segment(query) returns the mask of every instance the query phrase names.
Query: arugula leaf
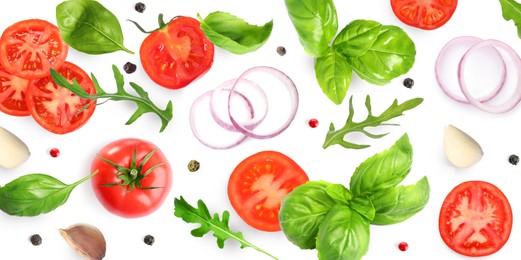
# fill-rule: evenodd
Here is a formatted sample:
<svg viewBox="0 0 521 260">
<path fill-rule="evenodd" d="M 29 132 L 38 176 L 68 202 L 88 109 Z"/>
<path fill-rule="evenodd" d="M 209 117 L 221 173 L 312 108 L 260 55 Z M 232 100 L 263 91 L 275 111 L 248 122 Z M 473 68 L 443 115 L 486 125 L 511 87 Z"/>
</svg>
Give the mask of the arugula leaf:
<svg viewBox="0 0 521 260">
<path fill-rule="evenodd" d="M 244 21 L 243 19 L 229 13 L 219 11 L 211 13 L 204 19 L 198 14 L 198 17 L 201 22 L 201 28 L 204 33 L 212 43 L 221 48 L 236 54 L 243 54 L 254 51 L 261 47 L 268 39 L 272 31 L 273 25 L 273 19 L 262 26 L 252 25 Z"/>
<path fill-rule="evenodd" d="M 353 97 L 352 95 L 349 101 L 349 115 L 344 126 L 336 131 L 334 124 L 331 123 L 323 145 L 324 149 L 332 145 L 337 144 L 349 149 L 361 149 L 369 147 L 371 145 L 353 143 L 344 140 L 345 135 L 355 132 L 359 132 L 371 138 L 375 139 L 380 138 L 388 134 L 389 133 L 381 134 L 373 134 L 364 129 L 367 127 L 375 127 L 381 125 L 397 125 L 395 124 L 385 124 L 383 123 L 396 117 L 401 116 L 403 112 L 414 108 L 423 102 L 423 98 L 416 98 L 406 101 L 401 104 L 395 99 L 391 106 L 388 108 L 378 116 L 373 116 L 369 94 L 366 97 L 365 105 L 368 111 L 368 116 L 364 121 L 358 122 L 353 122 L 354 110 L 352 101 Z"/>
<path fill-rule="evenodd" d="M 130 125 L 137 119 L 146 113 L 155 113 L 161 120 L 162 124 L 160 132 L 164 130 L 172 118 L 173 117 L 172 110 L 172 101 L 168 102 L 167 107 L 163 110 L 157 107 L 150 99 L 147 92 L 136 83 L 130 82 L 130 86 L 134 89 L 138 96 L 130 95 L 124 88 L 124 80 L 123 76 L 117 67 L 114 64 L 112 67 L 117 87 L 117 91 L 114 93 L 107 93 L 101 88 L 97 80 L 93 74 L 91 74 L 92 80 L 97 92 L 94 94 L 88 94 L 74 78 L 72 84 L 68 80 L 53 69 L 51 69 L 51 76 L 56 84 L 69 90 L 79 97 L 93 100 L 102 99 L 117 101 L 125 100 L 135 102 L 137 109 L 126 123 L 126 125 Z"/>
<path fill-rule="evenodd" d="M 247 241 L 244 238 L 241 232 L 234 232 L 230 230 L 228 223 L 230 215 L 228 211 L 224 211 L 222 214 L 222 221 L 217 213 L 212 217 L 206 205 L 202 200 L 198 200 L 197 208 L 195 208 L 186 202 L 186 201 L 181 195 L 180 199 L 176 198 L 174 200 L 174 215 L 182 219 L 188 223 L 200 224 L 200 227 L 192 230 L 191 234 L 196 237 L 201 237 L 211 231 L 213 231 L 213 236 L 217 238 L 217 243 L 219 248 L 223 248 L 225 240 L 229 239 L 233 239 L 241 244 L 241 248 L 250 247 L 275 259 L 277 258 Z"/>
<path fill-rule="evenodd" d="M 503 18 L 507 21 L 512 20 L 517 27 L 518 37 L 521 38 L 521 4 L 520 4 L 513 0 L 499 0 L 499 1 L 501 5 Z"/>
</svg>

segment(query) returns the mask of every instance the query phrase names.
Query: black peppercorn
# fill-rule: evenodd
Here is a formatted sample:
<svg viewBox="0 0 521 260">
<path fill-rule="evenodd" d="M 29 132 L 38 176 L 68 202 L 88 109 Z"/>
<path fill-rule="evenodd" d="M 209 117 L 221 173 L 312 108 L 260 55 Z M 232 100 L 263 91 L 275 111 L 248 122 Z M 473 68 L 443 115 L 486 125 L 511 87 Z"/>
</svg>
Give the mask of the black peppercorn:
<svg viewBox="0 0 521 260">
<path fill-rule="evenodd" d="M 136 71 L 137 67 L 136 65 L 130 62 L 126 62 L 128 63 L 125 63 L 124 68 L 123 66 L 124 71 L 128 74 L 134 73 Z"/>
<path fill-rule="evenodd" d="M 278 47 L 277 48 L 277 52 L 280 56 L 284 56 L 286 54 L 286 50 L 285 47 L 281 46 L 280 46 Z"/>
<path fill-rule="evenodd" d="M 512 154 L 511 156 L 510 154 L 508 161 L 509 159 L 509 161 L 512 165 L 516 165 L 518 164 L 520 159 L 519 156 L 518 156 L 514 154 Z"/>
<path fill-rule="evenodd" d="M 146 8 L 145 4 L 141 3 L 143 2 L 139 2 L 135 4 L 135 10 L 140 13 L 143 13 L 144 12 Z"/>
<path fill-rule="evenodd" d="M 30 237 L 30 239 L 31 243 L 35 246 L 41 245 L 42 241 L 42 239 L 40 235 L 39 234 L 35 234 Z"/>
<path fill-rule="evenodd" d="M 190 172 L 194 172 L 196 171 L 200 168 L 200 164 L 199 162 L 195 160 L 191 160 L 188 164 L 188 168 Z"/>
<path fill-rule="evenodd" d="M 414 80 L 410 78 L 406 78 L 403 82 L 403 85 L 407 88 L 412 88 L 414 84 Z"/>
<path fill-rule="evenodd" d="M 155 238 L 154 237 L 150 235 L 146 235 L 144 238 L 144 243 L 146 243 L 146 244 L 151 246 L 155 241 Z"/>
</svg>

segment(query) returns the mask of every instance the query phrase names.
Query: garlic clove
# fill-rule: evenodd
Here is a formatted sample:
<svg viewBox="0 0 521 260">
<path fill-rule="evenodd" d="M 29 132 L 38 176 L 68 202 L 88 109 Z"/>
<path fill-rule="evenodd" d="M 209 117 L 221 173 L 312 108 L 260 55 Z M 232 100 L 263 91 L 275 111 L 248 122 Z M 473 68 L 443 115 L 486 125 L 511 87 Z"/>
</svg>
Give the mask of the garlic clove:
<svg viewBox="0 0 521 260">
<path fill-rule="evenodd" d="M 466 168 L 470 167 L 480 161 L 484 154 L 482 149 L 480 145 L 470 136 L 461 130 L 449 124 L 445 129 L 444 138 L 444 151 L 447 158 L 453 165 L 459 168 Z"/>
<path fill-rule="evenodd" d="M 21 165 L 27 161 L 30 155 L 30 151 L 25 143 L 15 135 L 9 131 L 1 127 L 0 128 L 0 167 L 7 168 L 15 168 Z"/>
<path fill-rule="evenodd" d="M 87 224 L 77 224 L 69 227 L 65 229 L 59 229 L 60 234 L 73 249 L 85 259 L 90 260 L 100 260 L 104 258 L 106 253 L 106 243 L 105 239 L 103 235 L 99 229 L 91 225 Z"/>
</svg>

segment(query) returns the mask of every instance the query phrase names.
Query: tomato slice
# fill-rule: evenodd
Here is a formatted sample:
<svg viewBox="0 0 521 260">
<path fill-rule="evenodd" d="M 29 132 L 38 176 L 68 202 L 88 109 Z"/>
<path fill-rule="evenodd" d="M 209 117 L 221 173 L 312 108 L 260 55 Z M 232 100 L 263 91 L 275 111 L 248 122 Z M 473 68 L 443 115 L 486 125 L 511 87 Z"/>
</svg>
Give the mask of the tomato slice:
<svg viewBox="0 0 521 260">
<path fill-rule="evenodd" d="M 408 25 L 422 29 L 429 30 L 437 29 L 449 21 L 456 9 L 458 0 L 391 0 L 391 6 L 394 13 L 399 20 Z"/>
<path fill-rule="evenodd" d="M 504 246 L 510 235 L 512 227 L 512 211 L 508 200 L 501 190 L 492 184 L 482 181 L 468 181 L 456 186 L 447 196 L 442 205 L 439 218 L 439 231 L 443 240 L 450 248 L 459 253 L 466 256 L 484 256 L 492 254 L 496 252 Z"/>
<path fill-rule="evenodd" d="M 254 154 L 240 162 L 233 171 L 229 179 L 228 188 L 228 196 L 232 206 L 240 217 L 250 226 L 259 230 L 266 231 L 279 231 L 281 230 L 278 220 L 278 216 L 282 199 L 296 187 L 308 181 L 309 178 L 301 167 L 289 157 L 279 152 L 273 151 L 264 151 Z"/>
<path fill-rule="evenodd" d="M 50 74 L 50 67 L 55 69 L 65 62 L 68 51 L 68 46 L 63 40 L 60 35 L 58 27 L 44 20 L 34 19 L 20 21 L 10 26 L 4 31 L 0 40 L 0 63 L 9 74 L 28 79 L 34 79 L 43 77 Z"/>
<path fill-rule="evenodd" d="M 194 18 L 181 16 L 174 19 L 163 28 L 158 29 L 145 38 L 140 49 L 140 60 L 145 71 L 152 80 L 159 85 L 169 89 L 177 89 L 182 88 L 203 75 L 209 70 L 213 62 L 214 54 L 214 46 L 204 34 L 200 28 L 200 22 Z"/>
<path fill-rule="evenodd" d="M 29 80 L 18 77 L 6 72 L 2 65 L 0 63 L 0 111 L 10 115 L 17 116 L 26 116 L 31 115 L 27 108 L 25 98 L 25 94 L 28 83 Z"/>
<path fill-rule="evenodd" d="M 30 81 L 28 87 L 26 94 L 26 100 L 29 111 L 37 123 L 49 131 L 58 134 L 63 134 L 71 132 L 83 126 L 93 114 L 96 102 L 89 99 L 80 98 L 68 90 L 56 84 L 52 79 L 50 75 L 42 78 Z M 96 92 L 93 82 L 83 70 L 77 66 L 69 62 L 65 62 L 57 71 L 71 82 L 74 78 L 88 93 L 92 94 Z M 90 103 L 88 107 L 84 109 L 84 107 Z"/>
</svg>

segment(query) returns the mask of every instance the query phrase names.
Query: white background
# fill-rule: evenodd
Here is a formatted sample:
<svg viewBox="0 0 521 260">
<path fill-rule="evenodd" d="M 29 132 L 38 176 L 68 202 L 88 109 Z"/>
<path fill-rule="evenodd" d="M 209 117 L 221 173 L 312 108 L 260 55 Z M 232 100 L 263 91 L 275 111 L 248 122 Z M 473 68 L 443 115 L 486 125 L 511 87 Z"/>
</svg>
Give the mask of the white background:
<svg viewBox="0 0 521 260">
<path fill-rule="evenodd" d="M 173 103 L 174 117 L 164 132 L 159 133 L 160 121 L 153 115 L 144 116 L 129 126 L 123 125 L 134 111 L 134 105 L 126 102 L 110 102 L 98 107 L 89 122 L 76 132 L 64 135 L 55 135 L 39 127 L 30 117 L 20 118 L 0 114 L 0 125 L 18 135 L 30 148 L 32 155 L 27 163 L 14 170 L 0 169 L 0 184 L 4 184 L 24 174 L 33 173 L 47 173 L 69 184 L 89 173 L 91 160 L 102 146 L 119 138 L 136 137 L 152 141 L 160 147 L 167 156 L 173 168 L 174 182 L 171 192 L 162 207 L 151 215 L 137 219 L 126 219 L 113 215 L 104 209 L 95 197 L 89 182 L 79 186 L 73 191 L 67 203 L 51 213 L 34 217 L 15 217 L 0 213 L 0 240 L 1 258 L 32 259 L 80 259 L 59 235 L 58 229 L 77 223 L 89 223 L 101 229 L 107 241 L 107 259 L 270 259 L 251 248 L 240 249 L 238 243 L 228 240 L 223 250 L 218 248 L 214 237 L 194 238 L 189 232 L 198 225 L 188 224 L 173 215 L 173 199 L 182 195 L 193 206 L 199 198 L 205 201 L 211 212 L 231 211 L 230 226 L 233 231 L 242 231 L 246 239 L 281 259 L 316 259 L 316 251 L 299 249 L 286 240 L 282 232 L 268 233 L 252 229 L 241 220 L 230 205 L 226 191 L 229 174 L 240 161 L 251 154 L 268 149 L 283 152 L 300 164 L 312 180 L 326 180 L 348 186 L 351 173 L 366 158 L 390 146 L 404 133 L 408 133 L 414 149 L 413 170 L 403 184 L 413 183 L 427 175 L 431 186 L 430 200 L 425 209 L 405 222 L 389 226 L 371 226 L 370 248 L 364 259 L 466 259 L 448 248 L 440 238 L 437 225 L 440 206 L 447 193 L 459 183 L 469 180 L 486 180 L 501 188 L 510 201 L 514 216 L 514 224 L 510 239 L 500 252 L 483 259 L 511 259 L 521 240 L 521 230 L 517 224 L 521 214 L 520 167 L 508 164 L 508 156 L 513 153 L 521 154 L 519 118 L 519 109 L 500 115 L 489 114 L 453 101 L 442 93 L 436 83 L 433 68 L 437 53 L 446 42 L 456 36 L 469 35 L 487 39 L 499 39 L 521 52 L 521 41 L 512 22 L 503 21 L 499 1 L 481 1 L 461 0 L 453 17 L 445 26 L 433 31 L 425 31 L 406 26 L 394 17 L 389 1 L 336 1 L 340 29 L 354 19 L 370 19 L 403 27 L 417 45 L 416 65 L 408 73 L 381 87 L 370 85 L 355 76 L 344 103 L 338 106 L 329 101 L 321 91 L 314 77 L 313 60 L 303 52 L 282 0 L 207 0 L 181 1 L 147 0 L 144 14 L 134 11 L 134 1 L 100 1 L 119 19 L 123 29 L 126 47 L 138 53 L 140 44 L 146 35 L 137 30 L 127 19 L 135 20 L 147 29 L 157 28 L 157 14 L 163 13 L 166 19 L 178 15 L 196 16 L 198 12 L 204 17 L 212 11 L 227 11 L 255 24 L 263 24 L 273 18 L 274 24 L 272 35 L 266 44 L 256 52 L 244 55 L 234 55 L 216 47 L 214 65 L 205 76 L 184 89 L 176 91 L 163 89 L 149 80 L 139 64 L 139 56 L 120 52 L 96 56 L 83 54 L 71 49 L 67 60 L 96 75 L 102 87 L 109 91 L 115 89 L 111 68 L 112 63 L 121 68 L 127 60 L 139 65 L 137 72 L 124 77 L 143 86 L 158 105 L 163 108 L 170 99 Z M 248 68 L 260 65 L 273 66 L 287 73 L 296 83 L 300 96 L 300 104 L 295 120 L 283 134 L 273 139 L 248 141 L 230 150 L 212 150 L 199 143 L 191 134 L 188 116 L 190 106 L 197 96 L 238 75 Z M 354 95 L 356 121 L 365 118 L 364 100 L 367 93 L 371 95 L 375 115 L 388 107 L 396 97 L 401 102 L 416 97 L 425 98 L 424 103 L 393 121 L 401 125 L 377 130 L 391 133 L 381 140 L 373 140 L 353 135 L 356 141 L 372 144 L 370 148 L 362 150 L 347 150 L 340 147 L 321 148 L 330 122 L 341 128 L 348 114 L 348 97 Z M 443 153 L 443 129 L 448 124 L 453 124 L 474 137 L 484 149 L 484 157 L 477 165 L 463 171 L 449 164 Z M 0 29 L 4 28 L 22 19 L 39 18 L 55 23 L 55 8 L 61 1 L 18 0 L 6 2 L 1 10 Z M 191 174 L 185 165 L 192 159 L 201 161 L 201 169 Z M 43 237 L 43 245 L 36 247 L 31 245 L 28 237 L 37 232 Z M 147 233 L 156 237 L 156 243 L 150 247 L 141 241 Z M 405 77 L 412 77 L 416 82 L 412 89 L 403 88 L 402 82 Z M 315 130 L 306 125 L 309 118 L 317 118 L 321 124 Z M 54 147 L 59 148 L 62 154 L 57 158 L 49 157 L 49 150 Z M 288 54 L 282 57 L 275 52 L 278 46 L 285 46 Z M 409 243 L 409 250 L 402 252 L 396 246 L 403 241 Z"/>
</svg>

